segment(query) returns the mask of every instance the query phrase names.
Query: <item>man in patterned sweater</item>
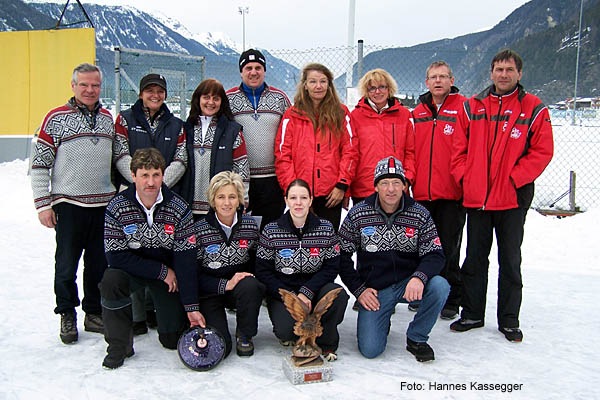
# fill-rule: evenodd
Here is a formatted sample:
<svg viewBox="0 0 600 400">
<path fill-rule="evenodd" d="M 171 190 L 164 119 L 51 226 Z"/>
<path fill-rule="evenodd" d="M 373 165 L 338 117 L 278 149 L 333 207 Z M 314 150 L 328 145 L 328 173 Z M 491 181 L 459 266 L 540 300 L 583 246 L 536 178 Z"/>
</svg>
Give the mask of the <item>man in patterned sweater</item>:
<svg viewBox="0 0 600 400">
<path fill-rule="evenodd" d="M 274 163 L 274 153 L 275 139 L 282 116 L 291 105 L 289 99 L 283 91 L 267 85 L 265 81 L 266 60 L 264 56 L 259 50 L 249 49 L 241 54 L 239 61 L 239 66 L 242 82 L 240 86 L 227 91 L 232 112 L 236 121 L 243 126 L 250 169 L 249 210 L 255 216 L 262 216 L 261 229 L 268 223 L 278 219 L 284 211 L 284 196 L 276 178 Z"/>
<path fill-rule="evenodd" d="M 374 175 L 375 193 L 350 210 L 339 231 L 341 250 L 341 268 L 340 275 L 344 283 L 360 303 L 357 326 L 358 349 L 366 358 L 374 358 L 385 350 L 390 327 L 390 319 L 396 304 L 415 302 L 421 304 L 407 331 L 407 350 L 413 354 L 418 361 L 434 361 L 434 352 L 427 343 L 429 335 L 448 296 L 449 286 L 446 280 L 438 275 L 443 268 L 445 259 L 435 226 L 428 211 L 403 192 L 406 182 L 401 162 L 393 157 L 386 157 L 378 162 Z M 351 256 L 357 252 L 358 267 L 355 271 Z"/>
<path fill-rule="evenodd" d="M 105 206 L 116 192 L 110 178 L 115 136 L 112 115 L 100 105 L 99 100 L 102 77 L 100 70 L 94 65 L 84 63 L 74 68 L 71 84 L 74 95 L 65 105 L 51 110 L 44 119 L 32 157 L 31 182 L 35 205 L 41 225 L 56 229 L 56 244 L 54 289 L 56 297 L 56 307 L 53 312 L 61 315 L 60 339 L 65 343 L 77 342 L 78 336 L 75 307 L 80 304 L 76 282 L 76 275 L 80 257 L 84 251 L 83 298 L 81 303 L 85 315 L 84 326 L 86 331 L 103 333 L 98 285 L 106 268 L 103 243 L 103 227 Z"/>
<path fill-rule="evenodd" d="M 106 209 L 104 239 L 107 260 L 109 265 L 100 284 L 105 330 L 105 339 L 108 344 L 107 355 L 102 363 L 104 367 L 112 369 L 122 366 L 126 357 L 134 356 L 133 344 L 131 292 L 143 287 L 149 288 L 153 298 L 157 315 L 159 340 L 165 348 L 176 349 L 179 336 L 190 325 L 205 326 L 204 316 L 199 312 L 197 272 L 195 260 L 196 254 L 196 242 L 193 219 L 190 207 L 183 199 L 171 191 L 163 182 L 165 160 L 156 148 L 137 149 L 132 159 L 131 166 L 133 184 L 111 200 Z M 187 312 L 188 324 L 183 310 Z"/>
</svg>

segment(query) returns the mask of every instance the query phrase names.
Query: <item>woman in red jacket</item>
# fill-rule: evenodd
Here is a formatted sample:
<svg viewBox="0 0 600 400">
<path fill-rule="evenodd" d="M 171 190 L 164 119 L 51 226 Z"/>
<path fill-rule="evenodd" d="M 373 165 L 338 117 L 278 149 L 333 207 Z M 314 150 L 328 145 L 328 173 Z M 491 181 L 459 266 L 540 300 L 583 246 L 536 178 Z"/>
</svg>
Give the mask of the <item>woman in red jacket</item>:
<svg viewBox="0 0 600 400">
<path fill-rule="evenodd" d="M 352 119 L 355 129 L 355 135 L 359 140 L 358 152 L 359 156 L 356 176 L 352 182 L 350 191 L 354 205 L 374 192 L 373 183 L 373 172 L 378 161 L 389 156 L 393 156 L 400 160 L 405 170 L 407 183 L 411 185 L 415 176 L 415 157 L 414 128 L 410 112 L 394 96 L 397 89 L 396 82 L 388 72 L 382 69 L 374 69 L 366 73 L 360 80 L 358 84 L 362 97 L 352 112 Z"/>
<path fill-rule="evenodd" d="M 349 111 L 340 101 L 333 84 L 333 75 L 328 68 L 320 64 L 312 63 L 303 68 L 293 107 L 287 110 L 282 119 L 276 139 L 275 148 L 275 167 L 278 180 L 284 191 L 295 179 L 303 179 L 309 184 L 314 196 L 312 207 L 315 214 L 330 221 L 337 232 L 340 223 L 342 203 L 354 175 L 357 157 L 357 145 L 353 135 Z"/>
</svg>

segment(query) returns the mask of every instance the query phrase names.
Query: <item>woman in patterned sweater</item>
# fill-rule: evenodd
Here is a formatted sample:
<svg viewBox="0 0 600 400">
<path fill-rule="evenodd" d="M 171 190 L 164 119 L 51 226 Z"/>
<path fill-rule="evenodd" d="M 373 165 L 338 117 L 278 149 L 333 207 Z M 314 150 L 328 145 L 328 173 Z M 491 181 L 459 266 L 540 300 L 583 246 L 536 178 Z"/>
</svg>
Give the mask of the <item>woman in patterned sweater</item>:
<svg viewBox="0 0 600 400">
<path fill-rule="evenodd" d="M 185 124 L 186 137 L 189 163 L 189 167 L 184 180 L 185 191 L 182 196 L 190 203 L 196 219 L 208 212 L 210 208 L 206 194 L 211 178 L 221 171 L 234 171 L 241 176 L 247 193 L 250 174 L 245 141 L 242 132 L 242 126 L 234 121 L 227 96 L 221 83 L 214 79 L 208 79 L 201 82 L 192 95 L 190 113 Z"/>
<path fill-rule="evenodd" d="M 242 213 L 244 197 L 244 187 L 240 175 L 230 171 L 224 171 L 217 174 L 211 179 L 208 191 L 208 201 L 211 207 L 207 214 L 196 222 L 197 261 L 199 268 L 200 308 L 208 323 L 218 330 L 224 337 L 226 344 L 226 356 L 231 351 L 232 343 L 228 328 L 225 307 L 236 309 L 236 351 L 239 356 L 251 356 L 254 352 L 252 338 L 257 332 L 259 310 L 264 292 L 264 285 L 253 276 L 256 250 L 258 242 L 258 227 L 253 218 Z"/>
<path fill-rule="evenodd" d="M 289 210 L 276 221 L 266 225 L 261 235 L 257 252 L 256 273 L 258 279 L 266 285 L 268 310 L 275 334 L 283 345 L 289 345 L 299 338 L 293 332 L 295 321 L 285 307 L 278 290 L 284 289 L 297 294 L 310 310 L 325 295 L 330 291 L 341 287 L 333 282 L 339 273 L 340 254 L 338 238 L 330 222 L 311 213 L 310 209 L 313 199 L 308 183 L 300 178 L 290 183 L 286 190 L 285 201 Z M 339 342 L 337 326 L 342 322 L 348 299 L 346 292 L 342 290 L 322 318 L 323 333 L 316 341 L 328 361 L 337 359 L 336 353 Z"/>
</svg>

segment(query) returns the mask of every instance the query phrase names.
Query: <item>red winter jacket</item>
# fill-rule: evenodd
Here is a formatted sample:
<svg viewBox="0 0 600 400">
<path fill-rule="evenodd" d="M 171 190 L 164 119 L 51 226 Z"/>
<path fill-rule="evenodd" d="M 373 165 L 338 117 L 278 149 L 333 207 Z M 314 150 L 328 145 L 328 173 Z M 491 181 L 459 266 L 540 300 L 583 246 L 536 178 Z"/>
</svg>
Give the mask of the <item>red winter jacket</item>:
<svg viewBox="0 0 600 400">
<path fill-rule="evenodd" d="M 552 158 L 553 152 L 553 139 L 552 128 L 547 107 L 535 96 L 527 93 L 520 84 L 512 93 L 501 96 L 493 94 L 493 85 L 464 103 L 464 108 L 459 115 L 459 123 L 463 128 L 463 134 L 456 136 L 453 143 L 452 173 L 457 183 L 462 183 L 465 207 L 492 210 L 505 210 L 519 207 L 516 190 L 532 182 L 541 174 Z"/>
<path fill-rule="evenodd" d="M 433 102 L 431 93 L 428 92 L 420 96 L 420 104 L 412 111 L 415 127 L 415 142 L 416 176 L 412 186 L 413 197 L 416 201 L 445 199 L 450 200 L 459 200 L 462 196 L 462 189 L 455 181 L 450 172 L 452 149 L 452 141 L 456 134 L 457 129 L 461 129 L 457 123 L 457 116 L 467 98 L 459 94 L 457 87 L 452 87 L 451 91 L 444 101 L 439 110 Z"/>
<path fill-rule="evenodd" d="M 351 114 L 359 144 L 358 149 L 358 164 L 355 177 L 351 186 L 351 195 L 355 197 L 366 197 L 374 193 L 374 171 L 378 161 L 389 156 L 394 156 L 402 162 L 406 177 L 412 184 L 415 176 L 415 166 L 414 129 L 410 112 L 397 100 L 393 98 L 393 104 L 379 115 L 362 97 Z"/>
<path fill-rule="evenodd" d="M 336 184 L 345 188 L 349 187 L 353 179 L 356 167 L 357 153 L 356 143 L 348 109 L 342 104 L 345 115 L 344 130 L 338 139 L 329 131 L 324 134 L 318 129 L 315 133 L 311 120 L 295 107 L 288 109 L 285 113 L 281 121 L 275 142 L 275 170 L 281 188 L 285 191 L 292 181 L 299 178 L 305 180 L 310 186 L 313 192 L 313 196 L 328 196 Z"/>
</svg>

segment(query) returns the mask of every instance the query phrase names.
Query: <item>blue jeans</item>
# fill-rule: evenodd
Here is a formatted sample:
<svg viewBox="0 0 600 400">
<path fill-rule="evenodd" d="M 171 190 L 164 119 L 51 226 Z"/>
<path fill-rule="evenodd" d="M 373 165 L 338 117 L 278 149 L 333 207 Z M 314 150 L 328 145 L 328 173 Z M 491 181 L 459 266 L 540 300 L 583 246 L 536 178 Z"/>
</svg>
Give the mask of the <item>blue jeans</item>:
<svg viewBox="0 0 600 400">
<path fill-rule="evenodd" d="M 358 313 L 357 334 L 359 350 L 364 357 L 371 358 L 376 357 L 384 351 L 387 343 L 387 337 L 389 333 L 391 316 L 397 303 L 408 303 L 403 297 L 407 284 L 411 277 L 409 277 L 384 289 L 378 291 L 378 300 L 381 308 L 377 311 L 368 311 L 360 305 Z M 448 297 L 450 287 L 446 279 L 440 276 L 435 276 L 429 280 L 424 289 L 422 300 L 415 303 L 420 304 L 417 312 L 407 330 L 407 337 L 416 342 L 427 342 L 430 333 Z"/>
</svg>

